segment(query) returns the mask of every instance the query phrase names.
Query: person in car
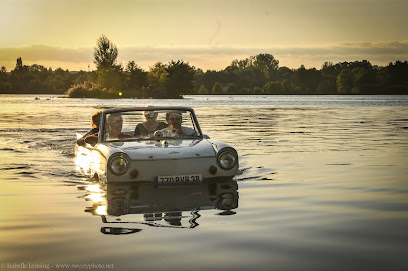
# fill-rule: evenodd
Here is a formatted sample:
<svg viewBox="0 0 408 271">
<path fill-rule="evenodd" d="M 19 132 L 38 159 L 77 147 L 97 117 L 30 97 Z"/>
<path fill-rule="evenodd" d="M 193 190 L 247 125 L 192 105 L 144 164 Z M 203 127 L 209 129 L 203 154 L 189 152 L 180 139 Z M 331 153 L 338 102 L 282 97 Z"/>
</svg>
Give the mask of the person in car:
<svg viewBox="0 0 408 271">
<path fill-rule="evenodd" d="M 156 131 L 168 127 L 167 123 L 157 121 L 158 114 L 157 112 L 149 111 L 144 111 L 144 116 L 146 120 L 142 123 L 138 124 L 135 129 L 134 134 L 135 137 L 145 137 L 151 135 Z"/>
<path fill-rule="evenodd" d="M 84 146 L 85 144 L 85 138 L 90 135 L 95 134 L 99 132 L 100 118 L 102 112 L 100 111 L 98 111 L 94 113 L 91 118 L 91 125 L 92 129 L 84 135 L 81 138 L 77 139 L 77 144 L 81 146 Z"/>
<path fill-rule="evenodd" d="M 105 139 L 110 140 L 132 138 L 134 137 L 130 135 L 122 132 L 123 122 L 122 116 L 120 115 L 111 114 L 107 117 L 106 122 L 106 130 Z M 94 134 L 90 135 L 85 138 L 85 142 L 91 144 L 95 144 L 98 140 L 98 138 L 99 132 Z"/>
<path fill-rule="evenodd" d="M 123 124 L 123 120 L 121 115 L 110 114 L 107 118 L 106 123 L 106 139 L 110 140 L 115 139 L 119 139 L 132 138 L 134 137 L 130 135 L 122 132 Z"/>
<path fill-rule="evenodd" d="M 185 136 L 196 135 L 196 131 L 194 129 L 187 127 L 181 125 L 183 120 L 182 119 L 182 114 L 173 112 L 169 112 L 167 113 L 166 114 L 166 120 L 168 124 L 168 128 L 166 128 L 168 132 L 167 136 L 172 136 L 171 133 L 182 136 Z"/>
</svg>

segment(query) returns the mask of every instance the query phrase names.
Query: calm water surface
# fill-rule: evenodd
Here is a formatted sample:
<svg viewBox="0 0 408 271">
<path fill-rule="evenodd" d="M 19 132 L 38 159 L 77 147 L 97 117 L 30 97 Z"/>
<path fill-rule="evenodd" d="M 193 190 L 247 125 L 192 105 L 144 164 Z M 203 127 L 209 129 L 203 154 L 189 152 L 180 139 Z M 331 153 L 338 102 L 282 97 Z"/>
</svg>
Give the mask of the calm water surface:
<svg viewBox="0 0 408 271">
<path fill-rule="evenodd" d="M 408 96 L 188 96 L 182 100 L 125 100 L 71 99 L 47 96 L 13 95 L 0 95 L 0 270 L 23 269 L 20 263 L 38 270 L 59 269 L 59 264 L 88 264 L 100 270 L 399 270 L 408 270 L 408 114 Z M 142 216 L 135 208 L 126 213 L 106 214 L 106 206 L 115 195 L 107 195 L 75 170 L 74 159 L 75 132 L 86 132 L 89 128 L 90 117 L 95 111 L 113 107 L 147 105 L 175 105 L 190 106 L 195 109 L 203 131 L 212 138 L 222 140 L 236 147 L 240 156 L 240 173 L 231 183 L 175 189 L 156 189 L 134 186 L 127 190 L 134 202 L 144 200 L 157 207 L 172 206 L 183 208 L 188 211 L 159 213 L 152 209 L 149 214 Z M 220 197 L 220 190 L 236 196 L 231 206 L 215 199 Z M 85 269 L 74 266 L 70 269 Z"/>
</svg>

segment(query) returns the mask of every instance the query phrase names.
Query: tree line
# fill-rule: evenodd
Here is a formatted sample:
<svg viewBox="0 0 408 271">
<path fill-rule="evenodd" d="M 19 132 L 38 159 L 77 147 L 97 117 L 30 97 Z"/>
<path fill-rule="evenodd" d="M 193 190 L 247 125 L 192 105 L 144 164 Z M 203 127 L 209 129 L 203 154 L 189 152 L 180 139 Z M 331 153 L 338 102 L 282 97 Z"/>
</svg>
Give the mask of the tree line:
<svg viewBox="0 0 408 271">
<path fill-rule="evenodd" d="M 36 64 L 30 66 L 24 65 L 21 58 L 16 59 L 16 68 L 10 72 L 3 66 L 0 70 L 0 93 L 24 94 L 37 94 L 41 93 L 58 94 L 67 94 L 72 97 L 116 98 L 125 97 L 181 98 L 185 94 L 359 94 L 408 94 L 408 62 L 397 61 L 384 67 L 373 66 L 368 60 L 336 63 L 325 62 L 319 71 L 315 68 L 306 69 L 303 65 L 297 69 L 292 69 L 285 67 L 279 67 L 279 61 L 270 54 L 260 54 L 241 60 L 233 60 L 230 65 L 221 71 L 209 70 L 205 71 L 190 65 L 182 60 L 172 61 L 166 64 L 158 61 L 146 71 L 139 67 L 133 60 L 124 65 L 117 63 L 118 49 L 106 36 L 102 35 L 98 39 L 94 51 L 94 61 L 97 70 L 73 72 L 59 68 L 55 70 Z"/>
</svg>

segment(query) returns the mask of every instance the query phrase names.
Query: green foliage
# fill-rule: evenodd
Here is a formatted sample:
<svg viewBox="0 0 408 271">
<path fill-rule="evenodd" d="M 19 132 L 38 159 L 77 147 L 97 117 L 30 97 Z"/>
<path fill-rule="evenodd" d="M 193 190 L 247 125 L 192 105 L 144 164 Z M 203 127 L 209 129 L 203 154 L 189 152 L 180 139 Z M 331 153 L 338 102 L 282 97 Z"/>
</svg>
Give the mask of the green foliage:
<svg viewBox="0 0 408 271">
<path fill-rule="evenodd" d="M 319 83 L 321 80 L 321 72 L 316 70 L 315 68 L 310 69 L 306 69 L 303 65 L 300 68 L 295 71 L 294 72 L 294 82 L 297 87 L 302 91 L 306 91 L 311 92 L 315 91 L 318 87 Z"/>
<path fill-rule="evenodd" d="M 345 69 L 341 71 L 337 78 L 337 89 L 339 94 L 351 94 L 351 91 L 353 87 L 353 76 L 352 72 L 348 69 Z"/>
<path fill-rule="evenodd" d="M 102 89 L 109 89 L 113 93 L 120 93 L 123 91 L 125 78 L 122 66 L 116 64 L 116 60 L 118 55 L 118 48 L 104 35 L 102 35 L 98 38 L 96 47 L 94 47 L 94 62 L 97 68 L 96 73 L 96 84 Z"/>
<path fill-rule="evenodd" d="M 118 54 L 118 50 L 116 46 L 104 35 L 102 35 L 98 38 L 96 47 L 94 47 L 94 63 L 96 64 L 97 70 L 101 69 L 105 69 L 114 68 L 116 63 L 116 61 Z"/>
<path fill-rule="evenodd" d="M 238 88 L 234 83 L 230 83 L 230 85 L 229 83 L 226 89 L 226 93 L 230 94 L 234 94 L 238 92 Z"/>
<path fill-rule="evenodd" d="M 269 54 L 260 54 L 254 57 L 253 58 L 253 64 L 254 68 L 264 73 L 266 80 L 270 80 L 270 81 L 278 79 L 277 78 L 277 71 L 279 67 L 279 61 L 274 58 L 273 55 Z"/>
<path fill-rule="evenodd" d="M 177 61 L 171 61 L 166 69 L 168 75 L 166 83 L 166 93 L 165 98 L 181 98 L 183 94 L 187 94 L 192 92 L 194 85 L 194 77 L 195 73 L 193 68 L 189 64 L 179 60 Z"/>
<path fill-rule="evenodd" d="M 203 85 L 201 85 L 199 90 L 198 93 L 201 94 L 209 94 L 209 92 L 207 88 Z"/>
<path fill-rule="evenodd" d="M 98 87 L 97 85 L 90 82 L 83 82 L 85 83 L 78 84 L 68 89 L 67 94 L 69 97 L 74 98 L 94 98 L 102 96 L 102 92 Z"/>
<path fill-rule="evenodd" d="M 64 69 L 58 68 L 48 76 L 47 80 L 47 84 L 53 93 L 64 93 L 69 89 L 71 85 L 75 84 L 72 79 L 73 75 L 67 70 L 62 70 Z M 75 82 L 78 83 L 80 82 Z"/>
<path fill-rule="evenodd" d="M 291 82 L 291 81 L 288 80 L 288 79 L 284 79 L 286 80 L 283 80 L 281 84 L 281 88 L 284 92 L 288 92 L 292 91 L 293 86 Z"/>
<path fill-rule="evenodd" d="M 397 94 L 408 94 L 408 61 L 400 62 L 402 61 L 396 61 L 395 64 L 391 63 L 386 67 L 378 72 L 379 81 L 382 87 L 385 91 Z"/>
<path fill-rule="evenodd" d="M 317 87 L 317 94 L 336 94 L 337 92 L 336 77 L 332 75 L 328 75 L 322 74 L 322 77 Z"/>
<path fill-rule="evenodd" d="M 255 87 L 253 91 L 254 94 L 260 94 L 264 91 L 261 90 L 263 89 L 259 87 Z"/>
<path fill-rule="evenodd" d="M 149 86 L 149 91 L 150 97 L 156 97 L 158 98 L 163 97 L 167 97 L 166 92 L 166 83 L 168 75 L 168 73 L 165 65 L 160 62 L 158 62 L 152 67 L 150 67 L 150 69 L 147 75 L 147 79 Z M 146 94 L 143 96 L 146 97 Z"/>
<path fill-rule="evenodd" d="M 125 71 L 126 75 L 125 74 L 126 78 L 124 89 L 126 90 L 126 96 L 131 97 L 143 97 L 143 91 L 148 85 L 147 76 L 147 72 L 146 72 L 142 69 L 133 61 L 129 61 L 126 67 Z"/>
<path fill-rule="evenodd" d="M 223 93 L 223 89 L 220 83 L 218 82 L 217 82 L 213 85 L 212 92 L 214 94 L 221 94 Z"/>
<path fill-rule="evenodd" d="M 12 87 L 10 82 L 9 79 L 10 76 L 9 75 L 6 68 L 3 65 L 0 70 L 0 93 L 10 93 L 11 91 L 11 87 Z"/>
<path fill-rule="evenodd" d="M 266 93 L 272 94 L 275 93 L 280 93 L 282 86 L 280 82 L 278 81 L 270 81 L 265 84 L 263 88 L 263 92 Z"/>
<path fill-rule="evenodd" d="M 235 60 L 223 70 L 218 71 L 212 70 L 203 71 L 192 66 L 182 60 L 172 61 L 167 64 L 158 62 L 146 72 L 133 61 L 129 61 L 125 68 L 115 63 L 118 53 L 117 47 L 106 37 L 102 35 L 97 41 L 94 53 L 97 70 L 90 72 L 83 71 L 73 72 L 59 68 L 54 71 L 38 64 L 29 66 L 24 65 L 21 57 L 17 58 L 15 69 L 8 72 L 4 66 L 0 70 L 0 93 L 51 93 L 60 94 L 67 93 L 71 97 L 119 98 L 124 97 L 180 98 L 185 94 L 197 93 L 202 94 L 212 93 L 217 94 L 251 94 L 255 93 L 274 94 L 408 94 L 408 61 L 398 61 L 385 67 L 372 66 L 369 61 L 342 62 L 334 64 L 330 62 L 324 62 L 320 70 L 314 68 L 308 69 L 302 66 L 297 69 L 290 69 L 286 67 L 279 67 L 279 61 L 269 54 L 261 54 L 241 60 Z"/>
<path fill-rule="evenodd" d="M 114 68 L 101 68 L 97 71 L 97 75 L 96 84 L 102 89 L 109 89 L 113 92 L 114 92 L 118 93 L 123 91 L 124 83 L 124 75 L 122 71 L 118 69 Z"/>
<path fill-rule="evenodd" d="M 16 71 L 21 71 L 24 67 L 22 62 L 22 58 L 20 56 L 18 59 L 17 57 L 15 71 L 18 72 Z"/>
</svg>

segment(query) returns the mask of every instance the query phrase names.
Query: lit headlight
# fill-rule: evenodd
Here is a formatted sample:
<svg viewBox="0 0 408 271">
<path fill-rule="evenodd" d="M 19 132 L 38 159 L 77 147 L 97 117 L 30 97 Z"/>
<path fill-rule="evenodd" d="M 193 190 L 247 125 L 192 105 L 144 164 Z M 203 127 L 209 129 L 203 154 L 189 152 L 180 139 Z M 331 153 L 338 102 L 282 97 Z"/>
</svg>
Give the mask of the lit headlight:
<svg viewBox="0 0 408 271">
<path fill-rule="evenodd" d="M 129 165 L 128 161 L 125 157 L 119 156 L 117 156 L 110 161 L 109 166 L 111 171 L 116 175 L 121 175 L 125 173 L 128 169 L 128 165 Z"/>
<path fill-rule="evenodd" d="M 227 170 L 231 169 L 236 165 L 237 161 L 237 155 L 235 151 L 231 150 L 227 150 L 225 151 L 221 151 L 219 155 L 218 156 L 217 161 L 220 167 Z"/>
</svg>

